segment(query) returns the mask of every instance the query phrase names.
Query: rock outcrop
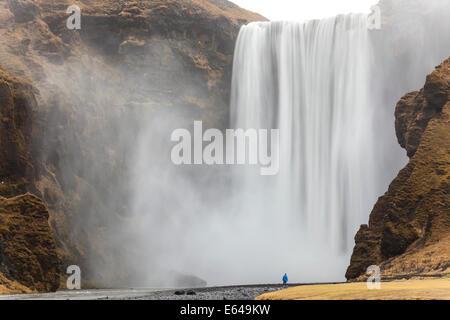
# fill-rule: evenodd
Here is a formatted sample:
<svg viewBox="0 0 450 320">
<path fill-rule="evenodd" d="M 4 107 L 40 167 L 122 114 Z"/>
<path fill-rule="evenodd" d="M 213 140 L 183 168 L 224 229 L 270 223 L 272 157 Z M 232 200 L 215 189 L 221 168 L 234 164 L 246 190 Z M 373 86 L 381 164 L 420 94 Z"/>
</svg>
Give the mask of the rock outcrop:
<svg viewBox="0 0 450 320">
<path fill-rule="evenodd" d="M 450 59 L 447 59 L 427 77 L 424 88 L 419 91 L 407 94 L 398 102 L 395 113 L 397 137 L 400 145 L 406 149 L 410 160 L 406 167 L 402 169 L 390 186 L 386 194 L 379 199 L 370 215 L 369 225 L 362 225 L 355 237 L 356 245 L 345 277 L 349 280 L 364 279 L 367 266 L 380 265 L 383 278 L 396 278 L 418 276 L 438 276 L 450 273 L 450 113 Z"/>
<path fill-rule="evenodd" d="M 34 168 L 31 155 L 31 146 L 32 118 L 37 106 L 35 95 L 37 92 L 28 81 L 20 77 L 16 77 L 0 68 L 0 177 L 0 195 L 7 196 L 11 196 L 24 193 L 33 188 L 34 176 L 33 172 Z"/>
<path fill-rule="evenodd" d="M 59 285 L 59 277 L 61 270 L 60 261 L 57 254 L 53 234 L 48 222 L 48 212 L 44 203 L 37 197 L 26 192 L 39 193 L 35 186 L 35 166 L 32 155 L 31 147 L 32 143 L 33 119 L 37 106 L 35 95 L 39 93 L 26 79 L 14 76 L 0 68 L 0 196 L 0 241 L 0 293 L 14 293 L 54 291 Z M 8 199 L 1 196 L 12 197 Z"/>
<path fill-rule="evenodd" d="M 53 234 L 48 223 L 48 212 L 44 203 L 35 195 L 27 194 L 8 199 L 0 196 L 0 293 L 49 292 L 58 289 L 61 270 L 60 260 L 57 255 Z"/>
</svg>

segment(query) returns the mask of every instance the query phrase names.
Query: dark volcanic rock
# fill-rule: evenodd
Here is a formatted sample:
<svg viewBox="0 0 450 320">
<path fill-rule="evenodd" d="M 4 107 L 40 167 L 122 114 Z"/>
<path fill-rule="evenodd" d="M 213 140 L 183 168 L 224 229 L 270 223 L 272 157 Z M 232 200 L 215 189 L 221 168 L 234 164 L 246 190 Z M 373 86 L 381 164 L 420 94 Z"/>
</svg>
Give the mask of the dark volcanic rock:
<svg viewBox="0 0 450 320">
<path fill-rule="evenodd" d="M 355 237 L 356 245 L 345 277 L 350 280 L 363 278 L 367 267 L 371 265 L 380 265 L 384 277 L 396 277 L 416 275 L 447 275 L 450 264 L 450 249 L 448 245 L 450 237 L 450 62 L 448 58 L 429 75 L 422 90 L 405 95 L 398 104 L 396 110 L 396 129 L 399 142 L 407 151 L 411 158 L 407 166 L 402 170 L 391 184 L 387 193 L 378 200 L 370 216 L 369 225 L 363 225 Z"/>
<path fill-rule="evenodd" d="M 174 292 L 174 295 L 183 295 L 187 293 L 183 290 L 178 290 Z"/>
</svg>

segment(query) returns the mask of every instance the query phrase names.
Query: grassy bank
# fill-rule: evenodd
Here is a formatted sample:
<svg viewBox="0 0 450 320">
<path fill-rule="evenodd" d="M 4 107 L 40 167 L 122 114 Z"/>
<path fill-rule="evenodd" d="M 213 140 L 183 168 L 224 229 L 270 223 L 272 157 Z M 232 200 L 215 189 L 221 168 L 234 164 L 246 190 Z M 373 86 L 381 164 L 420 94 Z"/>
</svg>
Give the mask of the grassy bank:
<svg viewBox="0 0 450 320">
<path fill-rule="evenodd" d="M 256 298 L 258 300 L 406 300 L 427 300 L 431 299 L 450 300 L 450 277 L 439 279 L 413 280 L 405 280 L 386 282 L 381 282 L 381 290 L 369 290 L 365 282 L 323 285 L 311 285 L 295 287 L 279 291 L 264 294 Z"/>
</svg>

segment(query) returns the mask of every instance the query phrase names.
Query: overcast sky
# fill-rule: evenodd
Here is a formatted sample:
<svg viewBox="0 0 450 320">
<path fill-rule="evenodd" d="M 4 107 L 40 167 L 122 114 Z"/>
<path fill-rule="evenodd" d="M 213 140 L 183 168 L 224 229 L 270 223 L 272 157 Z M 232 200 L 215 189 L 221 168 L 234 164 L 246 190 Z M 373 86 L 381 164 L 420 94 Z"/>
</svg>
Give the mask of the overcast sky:
<svg viewBox="0 0 450 320">
<path fill-rule="evenodd" d="M 243 8 L 244 8 L 258 13 L 271 20 L 293 20 L 300 21 L 323 18 L 333 16 L 344 13 L 352 13 L 370 12 L 370 7 L 378 3 L 378 0 L 230 0 Z"/>
</svg>

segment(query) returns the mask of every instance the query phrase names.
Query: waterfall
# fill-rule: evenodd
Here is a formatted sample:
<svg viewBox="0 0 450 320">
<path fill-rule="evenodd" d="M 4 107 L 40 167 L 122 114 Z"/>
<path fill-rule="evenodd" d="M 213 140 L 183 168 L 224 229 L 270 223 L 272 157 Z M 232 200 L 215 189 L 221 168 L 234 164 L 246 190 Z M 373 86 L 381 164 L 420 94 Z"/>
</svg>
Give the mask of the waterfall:
<svg viewBox="0 0 450 320">
<path fill-rule="evenodd" d="M 174 282 L 156 282 L 169 279 L 167 270 L 198 276 L 212 285 L 256 283 L 278 283 L 285 272 L 293 282 L 343 281 L 353 245 L 353 238 L 360 224 L 365 223 L 377 196 L 374 187 L 377 177 L 374 161 L 374 134 L 372 128 L 372 108 L 369 87 L 370 50 L 365 15 L 349 15 L 304 23 L 279 22 L 255 23 L 242 27 L 236 45 L 233 74 L 230 129 L 280 129 L 279 174 L 271 176 L 261 176 L 259 166 L 245 165 L 219 166 L 176 166 L 168 162 L 172 145 L 167 143 L 173 129 L 192 127 L 192 121 L 166 111 L 146 124 L 146 129 L 138 139 L 134 173 L 132 236 L 139 239 L 134 250 L 142 253 L 141 273 L 148 274 L 147 283 L 170 286 Z"/>
<path fill-rule="evenodd" d="M 234 59 L 231 106 L 231 127 L 236 128 L 280 128 L 280 173 L 275 177 L 261 177 L 247 169 L 236 169 L 233 178 L 234 188 L 239 190 L 236 200 L 241 206 L 239 211 L 251 215 L 262 227 L 267 235 L 295 261 L 299 255 L 297 264 L 285 264 L 291 271 L 308 272 L 313 279 L 324 279 L 325 275 L 312 275 L 318 272 L 327 272 L 327 267 L 333 274 L 336 266 L 340 265 L 342 275 L 334 274 L 335 278 L 342 279 L 354 244 L 353 238 L 360 224 L 365 223 L 376 199 L 376 170 L 374 160 L 375 137 L 372 120 L 373 109 L 370 96 L 370 77 L 371 53 L 367 25 L 367 16 L 354 14 L 303 23 L 295 22 L 258 22 L 242 27 L 237 41 Z"/>
</svg>

